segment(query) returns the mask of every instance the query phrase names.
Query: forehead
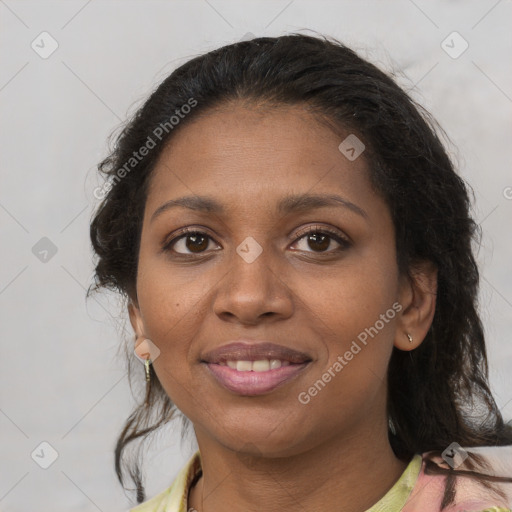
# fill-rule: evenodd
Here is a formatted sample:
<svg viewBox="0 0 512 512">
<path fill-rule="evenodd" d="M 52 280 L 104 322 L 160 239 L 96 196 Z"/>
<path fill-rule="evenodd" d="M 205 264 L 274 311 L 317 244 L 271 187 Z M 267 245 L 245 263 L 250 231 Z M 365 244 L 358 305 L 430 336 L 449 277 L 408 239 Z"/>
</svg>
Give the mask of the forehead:
<svg viewBox="0 0 512 512">
<path fill-rule="evenodd" d="M 148 205 L 152 207 L 167 199 L 184 195 L 210 195 L 225 198 L 228 203 L 248 201 L 263 205 L 284 194 L 312 192 L 317 193 L 338 192 L 362 199 L 364 195 L 372 194 L 366 163 L 362 156 L 350 162 L 340 151 L 338 146 L 351 132 L 336 133 L 301 106 L 286 106 L 270 109 L 252 108 L 248 106 L 232 104 L 208 112 L 179 128 L 161 154 L 153 172 L 148 193 Z"/>
</svg>

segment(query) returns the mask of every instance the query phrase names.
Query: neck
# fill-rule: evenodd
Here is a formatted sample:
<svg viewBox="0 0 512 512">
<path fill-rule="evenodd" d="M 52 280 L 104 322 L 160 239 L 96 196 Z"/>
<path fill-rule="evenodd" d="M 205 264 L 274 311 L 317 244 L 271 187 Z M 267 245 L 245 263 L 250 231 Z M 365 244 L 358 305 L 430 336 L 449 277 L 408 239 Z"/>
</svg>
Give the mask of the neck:
<svg viewBox="0 0 512 512">
<path fill-rule="evenodd" d="M 190 491 L 188 507 L 200 512 L 220 512 L 228 509 L 243 510 L 249 512 L 265 510 L 269 512 L 303 509 L 311 512 L 342 509 L 346 512 L 364 512 L 383 497 L 396 482 L 407 467 L 407 463 L 396 458 L 389 444 L 386 429 L 380 437 L 373 432 L 361 432 L 355 437 L 330 440 L 299 454 L 286 457 L 268 457 L 237 453 L 204 436 L 198 435 L 198 443 L 202 460 L 203 475 Z"/>
</svg>

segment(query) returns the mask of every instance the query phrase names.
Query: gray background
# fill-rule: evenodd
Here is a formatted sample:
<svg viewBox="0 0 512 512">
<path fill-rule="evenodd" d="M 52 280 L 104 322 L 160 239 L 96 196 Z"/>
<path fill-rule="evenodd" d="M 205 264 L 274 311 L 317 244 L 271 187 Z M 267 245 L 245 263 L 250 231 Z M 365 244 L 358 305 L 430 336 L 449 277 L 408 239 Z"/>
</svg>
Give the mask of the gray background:
<svg viewBox="0 0 512 512">
<path fill-rule="evenodd" d="M 106 155 L 108 134 L 127 117 L 167 73 L 193 56 L 242 38 L 248 33 L 273 36 L 309 28 L 338 38 L 384 69 L 395 71 L 399 82 L 440 121 L 455 145 L 448 148 L 476 193 L 475 216 L 485 232 L 478 258 L 482 271 L 481 310 L 487 336 L 492 389 L 506 419 L 512 418 L 512 343 L 512 294 L 510 221 L 512 212 L 511 138 L 512 102 L 510 1 L 289 1 L 224 1 L 220 0 L 166 1 L 28 1 L 0 0 L 1 40 L 0 99 L 1 133 L 0 231 L 1 239 L 0 293 L 2 365 L 0 376 L 0 511 L 123 511 L 131 506 L 114 476 L 113 447 L 120 428 L 131 409 L 132 398 L 122 360 L 117 355 L 123 334 L 132 332 L 113 294 L 102 294 L 85 301 L 85 289 L 90 283 L 92 268 L 88 231 L 90 217 L 97 203 L 92 190 L 101 183 L 94 166 Z M 147 470 L 149 498 L 167 487 L 196 447 L 193 436 L 180 446 L 180 425 L 177 421 L 150 446 Z M 31 42 L 48 52 L 51 40 L 39 35 L 45 30 L 59 43 L 56 51 L 44 60 L 31 46 Z M 49 469 L 43 469 L 30 457 L 35 449 L 40 461 L 48 461 L 52 450 L 42 443 L 47 441 L 59 455 Z M 463 45 L 453 32 L 458 31 L 470 47 L 456 58 Z"/>
</svg>

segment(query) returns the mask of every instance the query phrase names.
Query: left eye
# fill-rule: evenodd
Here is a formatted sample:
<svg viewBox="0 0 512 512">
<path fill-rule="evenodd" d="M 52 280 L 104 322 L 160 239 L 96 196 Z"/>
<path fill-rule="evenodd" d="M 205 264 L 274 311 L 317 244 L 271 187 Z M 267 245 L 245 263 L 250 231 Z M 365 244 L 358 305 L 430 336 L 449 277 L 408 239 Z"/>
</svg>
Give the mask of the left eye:
<svg viewBox="0 0 512 512">
<path fill-rule="evenodd" d="M 306 244 L 314 249 L 312 252 L 334 252 L 337 250 L 342 250 L 348 248 L 349 242 L 338 234 L 327 230 L 315 229 L 302 234 L 295 243 L 305 240 Z M 327 251 L 332 241 L 333 240 L 339 244 L 340 248 L 331 251 Z"/>
</svg>

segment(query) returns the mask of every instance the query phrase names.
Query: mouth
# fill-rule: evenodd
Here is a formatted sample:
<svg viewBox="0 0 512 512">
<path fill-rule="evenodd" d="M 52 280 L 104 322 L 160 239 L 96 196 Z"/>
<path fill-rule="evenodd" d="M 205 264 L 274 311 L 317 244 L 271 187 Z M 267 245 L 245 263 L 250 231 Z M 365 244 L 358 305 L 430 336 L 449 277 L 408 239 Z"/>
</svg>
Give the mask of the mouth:
<svg viewBox="0 0 512 512">
<path fill-rule="evenodd" d="M 225 388 L 234 393 L 246 396 L 255 396 L 269 393 L 296 378 L 311 364 L 311 361 L 300 363 L 290 363 L 289 361 L 271 360 L 258 360 L 254 361 L 240 360 L 235 361 L 228 361 L 217 363 L 202 362 L 206 367 L 210 375 Z"/>
<path fill-rule="evenodd" d="M 299 376 L 311 363 L 312 359 L 307 353 L 282 345 L 260 340 L 234 340 L 203 355 L 200 360 L 201 364 L 207 368 L 209 374 L 226 389 L 239 395 L 254 396 L 268 393 Z"/>
</svg>

